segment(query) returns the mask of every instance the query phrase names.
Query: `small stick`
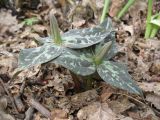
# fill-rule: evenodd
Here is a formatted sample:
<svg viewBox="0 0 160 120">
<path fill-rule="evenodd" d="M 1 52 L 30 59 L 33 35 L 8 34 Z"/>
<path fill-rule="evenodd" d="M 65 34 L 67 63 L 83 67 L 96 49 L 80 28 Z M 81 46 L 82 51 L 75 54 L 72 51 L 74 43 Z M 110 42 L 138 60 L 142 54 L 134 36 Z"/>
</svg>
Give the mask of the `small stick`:
<svg viewBox="0 0 160 120">
<path fill-rule="evenodd" d="M 5 85 L 5 84 L 1 78 L 0 77 L 0 82 L 2 85 L 5 91 L 8 95 L 10 100 L 11 100 L 12 105 L 15 110 L 16 113 L 18 113 L 17 107 L 16 107 L 14 99 L 10 93 L 8 89 L 7 85 Z"/>
<path fill-rule="evenodd" d="M 23 120 L 32 120 L 33 119 L 33 115 L 34 111 L 35 111 L 33 107 L 29 107 L 27 111 L 25 113 L 25 119 Z"/>
<path fill-rule="evenodd" d="M 27 79 L 23 79 L 22 85 L 21 85 L 20 89 L 19 94 L 14 97 L 15 103 L 19 112 L 24 112 L 25 108 L 25 107 L 21 99 L 21 97 L 23 93 L 25 87 L 26 81 L 25 80 Z"/>
<path fill-rule="evenodd" d="M 32 99 L 29 100 L 29 104 L 34 108 L 36 109 L 43 115 L 47 118 L 51 118 L 51 114 L 49 110 L 48 110 L 37 101 L 36 100 L 32 98 Z"/>
<path fill-rule="evenodd" d="M 14 97 L 15 103 L 18 111 L 20 112 L 24 112 L 25 111 L 25 107 L 22 101 L 20 96 L 18 95 Z"/>
</svg>

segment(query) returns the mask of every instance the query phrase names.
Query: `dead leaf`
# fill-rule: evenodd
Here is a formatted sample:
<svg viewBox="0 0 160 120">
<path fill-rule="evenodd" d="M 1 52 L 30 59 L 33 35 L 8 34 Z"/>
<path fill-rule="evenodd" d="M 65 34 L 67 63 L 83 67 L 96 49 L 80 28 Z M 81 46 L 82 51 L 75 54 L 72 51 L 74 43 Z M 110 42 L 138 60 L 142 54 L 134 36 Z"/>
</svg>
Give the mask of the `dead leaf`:
<svg viewBox="0 0 160 120">
<path fill-rule="evenodd" d="M 53 109 L 51 112 L 51 120 L 68 120 L 67 117 L 68 116 L 66 112 L 64 110 L 58 109 Z"/>
<path fill-rule="evenodd" d="M 160 60 L 155 60 L 152 65 L 150 69 L 151 72 L 155 74 L 160 74 L 160 73 L 158 73 L 160 70 Z M 160 78 L 159 77 L 159 79 L 160 79 Z"/>
<path fill-rule="evenodd" d="M 158 82 L 152 82 L 150 83 L 146 82 L 142 82 L 137 84 L 139 85 L 139 86 L 143 91 L 148 92 L 153 92 L 158 95 L 160 95 L 160 83 Z"/>
<path fill-rule="evenodd" d="M 32 27 L 34 31 L 35 32 L 41 34 L 41 35 L 46 34 L 47 34 L 47 28 L 45 26 L 36 24 L 37 25 L 33 25 Z"/>
<path fill-rule="evenodd" d="M 132 37 L 134 34 L 134 29 L 133 25 L 128 25 L 122 24 L 122 28 L 125 29 L 123 30 L 129 32 Z"/>
<path fill-rule="evenodd" d="M 74 88 L 74 84 L 72 80 L 71 76 L 67 75 L 61 75 L 63 76 L 59 75 L 56 75 L 55 73 L 54 80 L 49 80 L 47 86 L 50 87 L 54 87 L 54 89 L 60 92 L 65 92 L 70 89 L 73 89 Z M 53 77 L 49 76 L 51 77 L 48 76 L 50 75 L 46 76 L 46 77 L 50 79 Z"/>
<path fill-rule="evenodd" d="M 122 97 L 124 98 L 121 98 L 115 101 L 113 100 L 108 103 L 110 108 L 117 114 L 118 114 L 122 113 L 131 108 L 135 107 L 135 105 L 133 103 L 129 102 L 129 101 L 126 97 Z"/>
<path fill-rule="evenodd" d="M 11 13 L 11 11 L 2 9 L 0 11 L 0 17 L 1 15 L 0 20 L 0 36 L 5 34 L 6 31 L 8 31 L 13 34 L 15 34 L 13 33 L 17 31 L 23 26 L 20 24 L 18 24 L 18 22 L 16 18 L 16 16 L 12 16 Z"/>
<path fill-rule="evenodd" d="M 150 93 L 146 95 L 146 100 L 152 103 L 156 109 L 157 108 L 159 111 L 160 109 L 160 95 L 152 94 Z"/>
<path fill-rule="evenodd" d="M 10 114 L 6 113 L 5 108 L 6 110 L 7 104 L 7 99 L 5 97 L 1 97 L 3 98 L 0 98 L 0 120 L 15 120 Z"/>
<path fill-rule="evenodd" d="M 112 3 L 110 9 L 109 14 L 111 17 L 115 17 L 117 14 L 121 9 L 124 4 L 124 0 L 117 0 L 119 1 L 115 0 L 112 0 Z"/>
<path fill-rule="evenodd" d="M 86 22 L 85 20 L 78 20 L 80 21 L 76 21 L 72 22 L 72 25 L 76 28 L 83 26 Z"/>
<path fill-rule="evenodd" d="M 92 104 L 83 108 L 80 110 L 78 112 L 77 116 L 79 120 L 115 120 L 116 118 L 116 116 L 114 112 L 109 108 L 107 103 L 102 103 L 96 102 Z"/>
</svg>

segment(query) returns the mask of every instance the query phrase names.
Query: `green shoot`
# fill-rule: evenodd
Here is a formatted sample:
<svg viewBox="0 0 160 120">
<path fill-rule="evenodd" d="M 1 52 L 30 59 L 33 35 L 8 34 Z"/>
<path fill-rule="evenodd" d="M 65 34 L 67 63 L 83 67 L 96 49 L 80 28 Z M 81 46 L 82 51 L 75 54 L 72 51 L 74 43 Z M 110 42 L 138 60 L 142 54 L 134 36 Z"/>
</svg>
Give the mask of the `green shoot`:
<svg viewBox="0 0 160 120">
<path fill-rule="evenodd" d="M 152 14 L 152 12 L 153 0 L 148 0 L 148 7 L 147 20 L 146 25 L 145 38 L 148 39 L 150 37 L 152 26 L 150 23 Z"/>
<path fill-rule="evenodd" d="M 110 0 L 105 0 L 105 2 L 102 14 L 100 22 L 101 23 L 105 20 L 106 16 L 106 12 L 107 14 L 109 9 Z"/>
<path fill-rule="evenodd" d="M 132 6 L 136 0 L 128 0 L 127 4 L 126 4 L 118 14 L 117 17 L 118 20 L 127 12 L 131 5 Z"/>
<path fill-rule="evenodd" d="M 151 24 L 153 25 L 152 30 L 150 36 L 150 38 L 154 38 L 155 37 L 157 33 L 160 28 L 160 14 L 156 14 L 159 16 L 156 16 L 155 20 L 154 17 L 152 21 L 151 19 Z"/>
<path fill-rule="evenodd" d="M 51 36 L 54 38 L 54 42 L 59 45 L 60 44 L 62 43 L 62 39 L 60 34 L 58 24 L 56 19 L 53 13 L 54 12 L 50 12 L 50 22 Z"/>
<path fill-rule="evenodd" d="M 109 41 L 107 45 L 106 43 L 96 54 L 94 58 L 94 61 L 96 65 L 102 64 L 101 63 L 104 57 L 108 52 L 111 47 L 112 43 L 112 41 Z"/>
<path fill-rule="evenodd" d="M 31 18 L 26 19 L 22 22 L 24 25 L 31 26 L 36 23 L 40 21 L 36 18 L 38 17 L 33 17 Z"/>
</svg>

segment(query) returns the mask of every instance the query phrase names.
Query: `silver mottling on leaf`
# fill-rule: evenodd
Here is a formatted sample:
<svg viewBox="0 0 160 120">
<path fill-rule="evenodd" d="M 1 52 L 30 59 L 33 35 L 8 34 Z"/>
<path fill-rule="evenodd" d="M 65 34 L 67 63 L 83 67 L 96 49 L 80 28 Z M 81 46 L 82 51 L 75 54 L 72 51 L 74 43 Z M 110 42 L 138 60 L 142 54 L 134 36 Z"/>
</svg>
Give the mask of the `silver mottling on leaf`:
<svg viewBox="0 0 160 120">
<path fill-rule="evenodd" d="M 36 48 L 24 49 L 20 52 L 19 57 L 19 67 L 20 69 L 24 69 L 32 66 L 40 64 L 45 63 L 57 57 L 62 53 L 62 49 L 58 46 L 56 46 L 52 44 L 43 44 L 45 45 Z"/>
<path fill-rule="evenodd" d="M 94 73 L 96 68 L 95 67 L 95 66 L 92 61 L 91 56 L 91 55 L 89 52 L 87 55 L 87 51 L 82 51 L 67 49 L 65 48 L 62 54 L 60 54 L 62 55 L 58 57 L 51 62 L 58 64 L 59 64 L 75 73 L 79 75 L 86 76 Z"/>
<path fill-rule="evenodd" d="M 107 61 L 103 61 L 103 63 L 97 67 L 97 71 L 102 79 L 107 83 L 111 85 L 128 91 L 129 92 L 133 93 L 140 94 L 142 95 L 142 91 L 140 89 L 131 78 L 131 77 L 127 71 L 127 70 L 124 65 L 123 65 L 119 63 Z"/>
<path fill-rule="evenodd" d="M 108 19 L 106 20 L 101 24 L 93 28 L 78 29 L 74 29 L 67 32 L 62 35 L 62 39 L 64 40 L 64 44 L 66 47 L 73 48 L 83 48 L 88 47 L 92 45 L 96 44 L 104 40 L 104 38 L 105 38 L 113 31 L 111 23 L 111 21 L 112 20 Z"/>
<path fill-rule="evenodd" d="M 43 45 L 44 44 L 53 42 L 53 39 L 51 37 L 47 37 L 41 38 L 43 37 L 37 37 L 39 38 L 35 38 L 35 39 L 38 43 Z"/>
</svg>

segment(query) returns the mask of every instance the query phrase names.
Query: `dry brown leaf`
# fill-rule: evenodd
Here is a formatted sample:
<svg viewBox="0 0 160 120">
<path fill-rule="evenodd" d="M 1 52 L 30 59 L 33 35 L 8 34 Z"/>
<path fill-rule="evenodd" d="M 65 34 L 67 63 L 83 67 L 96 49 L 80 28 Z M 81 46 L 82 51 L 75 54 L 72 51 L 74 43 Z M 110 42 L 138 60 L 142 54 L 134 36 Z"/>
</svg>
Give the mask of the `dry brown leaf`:
<svg viewBox="0 0 160 120">
<path fill-rule="evenodd" d="M 134 34 L 134 29 L 133 25 L 128 25 L 122 24 L 122 26 L 123 30 L 129 32 L 131 35 L 132 37 Z"/>
<path fill-rule="evenodd" d="M 74 84 L 71 77 L 68 75 L 63 76 L 57 75 L 55 75 L 54 78 L 54 80 L 49 80 L 47 86 L 50 87 L 54 87 L 54 89 L 60 92 L 65 92 L 70 89 L 73 89 L 74 88 Z"/>
<path fill-rule="evenodd" d="M 142 118 L 144 119 L 142 120 L 159 120 L 159 119 L 155 114 L 151 108 L 146 108 L 145 111 L 141 111 L 139 112 L 141 117 Z"/>
<path fill-rule="evenodd" d="M 152 94 L 150 93 L 146 95 L 146 100 L 152 103 L 154 106 L 155 107 L 160 110 L 160 95 Z"/>
<path fill-rule="evenodd" d="M 76 21 L 72 22 L 72 25 L 77 28 L 82 26 L 87 22 L 84 20 L 78 20 L 80 21 Z"/>
<path fill-rule="evenodd" d="M 122 6 L 123 6 L 124 2 L 124 0 L 112 0 L 112 3 L 110 9 L 109 14 L 111 17 L 115 17 L 119 11 L 120 11 Z"/>
<path fill-rule="evenodd" d="M 109 108 L 107 103 L 102 103 L 96 102 L 92 104 L 83 108 L 80 110 L 79 111 L 77 115 L 78 119 L 81 120 L 115 120 L 116 118 L 116 116 L 114 112 Z"/>
<path fill-rule="evenodd" d="M 32 27 L 34 31 L 35 32 L 41 34 L 41 35 L 46 34 L 47 34 L 47 28 L 45 26 L 36 24 L 37 25 L 33 25 Z"/>
<path fill-rule="evenodd" d="M 8 31 L 13 34 L 15 32 L 19 30 L 22 26 L 21 24 L 18 24 L 18 22 L 16 18 L 16 16 L 12 16 L 11 13 L 11 11 L 2 9 L 0 11 L 0 17 L 1 15 L 0 20 L 0 36 L 5 34 L 6 31 Z"/>
<path fill-rule="evenodd" d="M 148 92 L 153 92 L 158 95 L 160 95 L 160 83 L 158 82 L 152 82 L 150 83 L 146 82 L 142 82 L 137 84 L 139 85 L 139 86 L 143 91 Z"/>
<path fill-rule="evenodd" d="M 133 103 L 129 102 L 129 100 L 125 97 L 121 98 L 120 99 L 120 100 L 113 101 L 115 100 L 113 100 L 108 103 L 110 108 L 117 114 L 118 114 L 122 113 L 129 109 L 134 107 L 135 105 Z"/>
<path fill-rule="evenodd" d="M 53 109 L 51 112 L 51 120 L 68 120 L 67 117 L 68 116 L 66 112 L 64 110 L 58 109 Z"/>
<path fill-rule="evenodd" d="M 1 97 L 0 100 L 0 120 L 15 120 L 10 114 L 6 113 L 5 108 L 6 110 L 7 104 L 7 99 L 3 97 Z"/>
</svg>

